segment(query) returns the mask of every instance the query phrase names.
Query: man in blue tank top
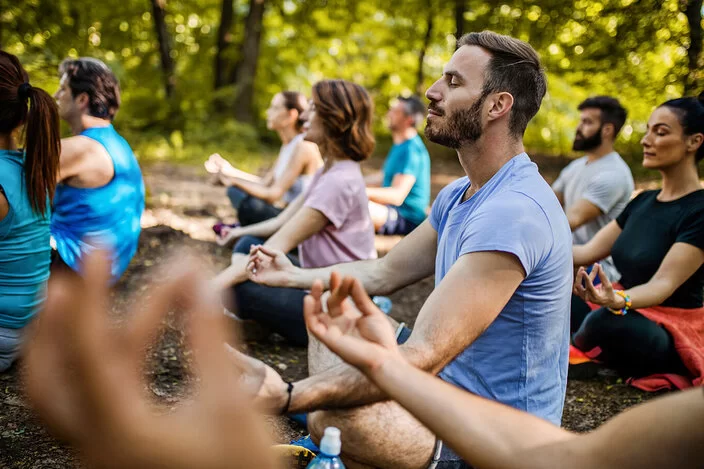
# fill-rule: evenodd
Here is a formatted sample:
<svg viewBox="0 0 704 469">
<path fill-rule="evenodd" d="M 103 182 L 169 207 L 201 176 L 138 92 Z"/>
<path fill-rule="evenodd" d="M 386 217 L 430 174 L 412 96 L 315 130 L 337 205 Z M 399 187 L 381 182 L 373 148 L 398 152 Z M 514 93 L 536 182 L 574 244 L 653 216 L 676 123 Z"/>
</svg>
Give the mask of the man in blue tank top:
<svg viewBox="0 0 704 469">
<path fill-rule="evenodd" d="M 114 129 L 112 123 L 120 104 L 119 84 L 114 74 L 102 61 L 90 58 L 66 59 L 59 68 L 61 78 L 60 87 L 55 95 L 61 116 L 70 126 L 73 136 L 62 140 L 59 181 L 54 198 L 54 209 L 51 220 L 51 230 L 55 265 L 64 265 L 80 274 L 82 258 L 95 247 L 108 247 L 112 252 L 112 283 L 116 282 L 126 269 L 137 248 L 140 231 L 140 220 L 144 207 L 145 190 L 139 165 L 128 143 Z"/>
</svg>

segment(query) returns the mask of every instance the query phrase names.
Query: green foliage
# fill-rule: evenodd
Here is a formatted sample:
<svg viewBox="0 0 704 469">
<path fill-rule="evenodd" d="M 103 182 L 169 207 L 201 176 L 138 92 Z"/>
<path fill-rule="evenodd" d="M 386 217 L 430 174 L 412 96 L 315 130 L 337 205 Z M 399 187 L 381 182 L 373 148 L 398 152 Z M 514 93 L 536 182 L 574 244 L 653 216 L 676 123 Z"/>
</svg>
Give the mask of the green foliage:
<svg viewBox="0 0 704 469">
<path fill-rule="evenodd" d="M 393 96 L 411 94 L 416 87 L 420 54 L 429 17 L 434 25 L 423 65 L 423 88 L 427 88 L 442 72 L 443 66 L 454 50 L 455 36 L 454 2 L 435 0 L 406 0 L 401 3 L 375 0 L 267 0 L 253 102 L 260 117 L 255 129 L 231 120 L 237 84 L 214 90 L 214 65 L 222 0 L 169 0 L 165 2 L 167 28 L 176 75 L 175 95 L 169 103 L 165 96 L 157 37 L 148 0 L 108 0 L 101 2 L 82 0 L 0 0 L 0 45 L 21 58 L 36 84 L 54 92 L 57 86 L 56 67 L 64 57 L 95 56 L 109 64 L 120 78 L 123 90 L 123 105 L 116 122 L 145 159 L 199 160 L 213 150 L 232 155 L 257 153 L 260 140 L 276 140 L 263 127 L 264 112 L 272 96 L 282 88 L 309 92 L 312 83 L 323 78 L 345 78 L 367 86 L 376 104 L 376 132 L 385 133 L 383 117 Z M 548 96 L 525 134 L 528 149 L 550 154 L 569 153 L 578 116 L 577 105 L 585 97 L 602 93 L 617 96 L 629 110 L 629 119 L 619 139 L 619 148 L 634 161 L 639 160 L 639 140 L 650 112 L 659 103 L 682 93 L 687 70 L 688 27 L 681 0 L 516 0 L 506 3 L 477 0 L 467 0 L 464 31 L 490 29 L 527 40 L 540 52 L 549 76 Z M 227 38 L 232 45 L 223 54 L 231 65 L 239 58 L 249 0 L 234 0 L 235 22 Z"/>
</svg>

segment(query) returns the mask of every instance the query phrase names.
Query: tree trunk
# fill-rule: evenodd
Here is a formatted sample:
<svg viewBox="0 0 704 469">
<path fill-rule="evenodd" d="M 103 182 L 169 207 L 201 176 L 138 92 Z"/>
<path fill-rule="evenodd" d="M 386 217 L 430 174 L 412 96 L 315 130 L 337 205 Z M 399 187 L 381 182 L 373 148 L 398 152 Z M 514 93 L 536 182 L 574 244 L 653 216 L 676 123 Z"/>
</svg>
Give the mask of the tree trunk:
<svg viewBox="0 0 704 469">
<path fill-rule="evenodd" d="M 688 73 L 685 83 L 685 96 L 701 91 L 698 86 L 701 84 L 701 72 L 698 65 L 701 57 L 704 36 L 702 30 L 702 10 L 703 0 L 688 0 L 685 12 L 689 25 L 689 31 L 690 44 L 687 51 L 688 61 Z"/>
<path fill-rule="evenodd" d="M 235 82 L 237 90 L 237 98 L 235 102 L 234 113 L 235 118 L 242 122 L 253 122 L 254 118 L 253 111 L 254 81 L 257 68 L 263 25 L 263 17 L 265 9 L 265 0 L 250 0 L 250 8 L 246 20 L 242 48 L 241 61 L 236 65 Z"/>
<path fill-rule="evenodd" d="M 175 82 L 174 71 L 174 63 L 170 54 L 171 48 L 170 39 L 166 28 L 165 17 L 165 0 L 151 0 L 155 27 L 159 45 L 159 49 L 162 69 L 164 77 L 164 85 L 166 94 L 169 99 L 173 96 Z"/>
<path fill-rule="evenodd" d="M 457 42 L 461 38 L 464 33 L 464 14 L 466 10 L 466 0 L 455 0 L 455 6 L 454 10 L 455 14 L 456 32 L 455 35 Z"/>
<path fill-rule="evenodd" d="M 424 59 L 432 37 L 434 13 L 434 9 L 430 8 L 428 12 L 426 33 L 424 39 L 423 45 L 419 54 L 417 75 L 416 88 L 416 94 L 421 97 L 424 93 Z"/>
<path fill-rule="evenodd" d="M 227 61 L 225 55 L 225 51 L 230 45 L 232 41 L 232 35 L 231 30 L 233 25 L 234 15 L 234 0 L 222 0 L 221 18 L 217 36 L 217 48 L 214 67 L 215 71 L 214 89 L 218 89 L 226 85 L 228 80 L 227 71 Z"/>
</svg>

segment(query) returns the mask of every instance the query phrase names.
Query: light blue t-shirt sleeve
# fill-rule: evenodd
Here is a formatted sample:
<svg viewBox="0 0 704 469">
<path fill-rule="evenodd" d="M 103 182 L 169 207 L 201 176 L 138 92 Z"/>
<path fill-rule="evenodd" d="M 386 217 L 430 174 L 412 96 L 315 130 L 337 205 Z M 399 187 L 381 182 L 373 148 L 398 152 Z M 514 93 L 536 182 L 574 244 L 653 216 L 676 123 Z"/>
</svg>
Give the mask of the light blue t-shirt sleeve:
<svg viewBox="0 0 704 469">
<path fill-rule="evenodd" d="M 546 215 L 538 203 L 524 194 L 518 193 L 512 193 L 505 197 L 489 202 L 478 211 L 468 218 L 462 229 L 462 233 L 459 256 L 473 252 L 494 251 L 505 252 L 516 256 L 522 265 L 528 277 L 549 254 L 553 241 L 552 229 Z"/>
</svg>

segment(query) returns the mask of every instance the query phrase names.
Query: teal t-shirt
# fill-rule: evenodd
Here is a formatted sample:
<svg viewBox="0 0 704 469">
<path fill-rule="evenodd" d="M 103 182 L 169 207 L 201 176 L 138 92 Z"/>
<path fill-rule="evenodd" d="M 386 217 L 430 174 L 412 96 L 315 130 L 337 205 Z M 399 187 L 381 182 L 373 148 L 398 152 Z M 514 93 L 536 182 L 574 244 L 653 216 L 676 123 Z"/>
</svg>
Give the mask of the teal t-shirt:
<svg viewBox="0 0 704 469">
<path fill-rule="evenodd" d="M 403 203 L 398 209 L 400 215 L 406 219 L 418 225 L 426 218 L 426 210 L 430 202 L 430 157 L 421 137 L 417 135 L 412 138 L 392 147 L 383 166 L 383 182 L 382 187 L 391 187 L 393 179 L 396 174 L 404 174 L 414 176 L 416 180 L 411 190 Z"/>
<path fill-rule="evenodd" d="M 0 327 L 15 329 L 23 328 L 41 307 L 45 298 L 45 286 L 50 270 L 50 223 L 49 202 L 47 197 L 47 210 L 45 214 L 37 214 L 32 210 L 26 189 L 23 170 L 24 154 L 19 151 L 0 150 L 0 185 L 9 205 L 9 211 L 6 217 L 0 220 Z"/>
</svg>

